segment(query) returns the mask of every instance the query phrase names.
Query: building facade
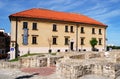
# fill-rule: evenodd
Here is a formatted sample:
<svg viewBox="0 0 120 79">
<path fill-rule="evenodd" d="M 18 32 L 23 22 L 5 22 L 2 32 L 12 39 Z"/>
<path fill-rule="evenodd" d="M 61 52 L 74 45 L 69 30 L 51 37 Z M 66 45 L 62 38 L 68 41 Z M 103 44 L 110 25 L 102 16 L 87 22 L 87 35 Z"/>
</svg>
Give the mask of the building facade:
<svg viewBox="0 0 120 79">
<path fill-rule="evenodd" d="M 9 16 L 11 23 L 11 47 L 15 47 L 15 49 L 17 45 L 17 49 L 16 51 L 20 52 L 20 55 L 22 55 L 29 52 L 32 53 L 38 53 L 57 52 L 66 52 L 71 50 L 72 51 L 91 51 L 91 48 L 90 41 L 92 38 L 96 38 L 98 42 L 98 43 L 96 46 L 97 50 L 98 48 L 100 52 L 101 51 L 105 50 L 106 46 L 106 31 L 107 25 L 104 24 L 86 16 L 79 14 L 70 13 L 60 12 L 50 10 L 42 9 L 38 9 L 34 8 L 34 9 L 27 10 L 13 14 Z"/>
</svg>

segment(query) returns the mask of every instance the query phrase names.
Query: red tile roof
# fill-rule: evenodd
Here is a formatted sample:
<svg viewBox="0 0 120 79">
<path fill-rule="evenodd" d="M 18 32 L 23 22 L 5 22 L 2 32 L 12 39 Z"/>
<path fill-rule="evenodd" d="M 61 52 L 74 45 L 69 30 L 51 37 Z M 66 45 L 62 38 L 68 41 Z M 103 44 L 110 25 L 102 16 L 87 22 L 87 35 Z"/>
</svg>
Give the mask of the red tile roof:
<svg viewBox="0 0 120 79">
<path fill-rule="evenodd" d="M 10 17 L 21 17 L 36 18 L 47 19 L 54 20 L 67 21 L 81 23 L 94 24 L 104 26 L 108 26 L 104 24 L 89 17 L 81 14 L 70 13 L 64 12 L 60 12 L 51 10 L 36 8 L 32 8 L 34 9 L 31 9 L 23 11 L 13 14 L 12 14 L 8 17 L 12 18 Z"/>
</svg>

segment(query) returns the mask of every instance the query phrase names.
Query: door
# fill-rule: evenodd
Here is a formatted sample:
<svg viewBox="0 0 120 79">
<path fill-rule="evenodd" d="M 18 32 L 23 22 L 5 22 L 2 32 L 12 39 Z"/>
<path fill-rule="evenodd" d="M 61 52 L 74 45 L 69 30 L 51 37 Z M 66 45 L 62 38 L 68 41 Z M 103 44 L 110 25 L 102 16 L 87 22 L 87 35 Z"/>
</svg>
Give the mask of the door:
<svg viewBox="0 0 120 79">
<path fill-rule="evenodd" d="M 70 48 L 73 52 L 73 46 L 74 42 L 71 42 L 70 47 Z"/>
</svg>

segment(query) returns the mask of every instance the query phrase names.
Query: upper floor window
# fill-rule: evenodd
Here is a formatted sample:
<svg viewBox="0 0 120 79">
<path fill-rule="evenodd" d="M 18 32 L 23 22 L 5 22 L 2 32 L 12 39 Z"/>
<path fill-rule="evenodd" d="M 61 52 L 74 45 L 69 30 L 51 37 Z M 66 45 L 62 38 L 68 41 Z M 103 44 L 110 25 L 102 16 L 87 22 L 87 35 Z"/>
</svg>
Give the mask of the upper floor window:
<svg viewBox="0 0 120 79">
<path fill-rule="evenodd" d="M 84 42 L 85 38 L 83 37 L 81 37 L 80 41 L 80 45 L 84 45 Z"/>
<path fill-rule="evenodd" d="M 65 45 L 69 45 L 69 38 L 71 37 L 65 37 Z"/>
<path fill-rule="evenodd" d="M 32 28 L 33 30 L 37 30 L 37 23 L 33 23 Z"/>
<path fill-rule="evenodd" d="M 65 28 L 65 32 L 68 32 L 68 26 L 66 24 Z"/>
<path fill-rule="evenodd" d="M 92 28 L 92 34 L 95 34 L 95 28 Z"/>
<path fill-rule="evenodd" d="M 52 44 L 55 45 L 57 45 L 57 36 L 53 36 L 52 40 Z"/>
<path fill-rule="evenodd" d="M 99 38 L 98 40 L 98 44 L 101 45 L 102 45 L 102 38 Z"/>
<path fill-rule="evenodd" d="M 28 28 L 28 22 L 23 22 L 23 29 L 26 28 Z"/>
<path fill-rule="evenodd" d="M 102 32 L 100 28 L 99 30 L 99 34 L 102 34 Z"/>
<path fill-rule="evenodd" d="M 84 33 L 84 27 L 81 27 L 81 33 Z"/>
<path fill-rule="evenodd" d="M 73 30 L 73 26 L 70 27 L 70 32 L 75 32 Z"/>
<path fill-rule="evenodd" d="M 53 24 L 53 31 L 57 31 L 57 25 L 55 24 Z"/>
</svg>

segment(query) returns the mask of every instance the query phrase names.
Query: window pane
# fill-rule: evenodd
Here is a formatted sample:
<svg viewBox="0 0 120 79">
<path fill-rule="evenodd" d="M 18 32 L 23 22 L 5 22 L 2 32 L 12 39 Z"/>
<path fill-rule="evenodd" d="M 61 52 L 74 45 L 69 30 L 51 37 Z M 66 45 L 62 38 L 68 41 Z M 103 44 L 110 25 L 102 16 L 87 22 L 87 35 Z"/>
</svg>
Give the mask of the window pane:
<svg viewBox="0 0 120 79">
<path fill-rule="evenodd" d="M 81 33 L 84 33 L 84 27 L 81 27 Z"/>
<path fill-rule="evenodd" d="M 99 29 L 99 34 L 102 34 L 101 29 Z"/>
<path fill-rule="evenodd" d="M 57 38 L 53 37 L 53 44 L 56 44 L 56 39 Z"/>
<path fill-rule="evenodd" d="M 92 34 L 95 34 L 95 28 L 92 28 Z"/>
<path fill-rule="evenodd" d="M 68 32 L 68 26 L 65 26 L 65 32 Z"/>
<path fill-rule="evenodd" d="M 71 26 L 70 29 L 71 32 L 73 32 L 73 26 Z"/>
<path fill-rule="evenodd" d="M 32 44 L 37 44 L 37 38 L 36 37 L 32 37 Z"/>
<path fill-rule="evenodd" d="M 33 30 L 37 30 L 37 23 L 33 23 Z"/>
<path fill-rule="evenodd" d="M 57 31 L 57 27 L 56 24 L 53 24 L 53 31 Z"/>
<path fill-rule="evenodd" d="M 27 28 L 28 24 L 28 22 L 23 22 L 23 29 L 26 28 Z"/>
<path fill-rule="evenodd" d="M 81 38 L 81 45 L 84 45 L 84 38 Z"/>
<path fill-rule="evenodd" d="M 99 38 L 99 45 L 102 45 L 102 40 L 103 39 Z"/>
<path fill-rule="evenodd" d="M 65 38 L 65 45 L 68 45 L 69 43 L 69 38 Z"/>
<path fill-rule="evenodd" d="M 28 29 L 24 28 L 23 40 L 23 44 L 26 45 L 28 44 Z"/>
</svg>

